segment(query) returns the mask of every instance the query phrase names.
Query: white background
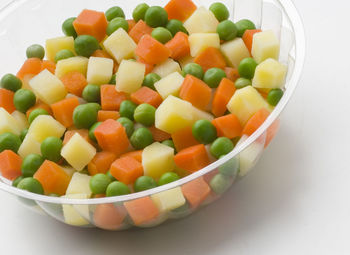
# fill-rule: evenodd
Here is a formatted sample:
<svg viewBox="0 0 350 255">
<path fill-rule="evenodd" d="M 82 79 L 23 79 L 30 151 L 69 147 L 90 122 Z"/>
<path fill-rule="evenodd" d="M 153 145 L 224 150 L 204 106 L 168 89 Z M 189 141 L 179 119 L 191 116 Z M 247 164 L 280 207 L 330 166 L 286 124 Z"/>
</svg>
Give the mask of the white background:
<svg viewBox="0 0 350 255">
<path fill-rule="evenodd" d="M 345 0 L 330 1 L 320 0 L 294 0 L 304 20 L 307 39 L 307 56 L 303 75 L 296 93 L 282 116 L 282 129 L 252 173 L 232 188 L 221 200 L 203 209 L 188 218 L 152 229 L 121 232 L 107 232 L 95 229 L 80 229 L 64 225 L 49 218 L 35 214 L 21 206 L 13 196 L 0 192 L 0 254 L 71 254 L 104 254 L 189 254 L 194 255 L 199 254 L 286 255 L 291 254 L 326 255 L 350 254 L 350 149 L 350 84 L 347 78 L 350 72 L 349 2 Z"/>
</svg>

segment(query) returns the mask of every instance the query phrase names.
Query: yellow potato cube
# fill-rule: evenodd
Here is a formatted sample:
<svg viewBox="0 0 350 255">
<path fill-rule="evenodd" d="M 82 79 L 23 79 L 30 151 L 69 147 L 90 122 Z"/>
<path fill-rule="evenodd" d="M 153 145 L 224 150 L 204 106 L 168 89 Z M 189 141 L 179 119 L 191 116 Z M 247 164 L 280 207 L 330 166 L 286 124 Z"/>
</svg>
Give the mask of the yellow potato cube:
<svg viewBox="0 0 350 255">
<path fill-rule="evenodd" d="M 74 194 L 83 194 L 87 195 L 88 198 L 90 198 L 92 194 L 92 192 L 90 188 L 90 182 L 91 176 L 85 175 L 87 174 L 83 174 L 76 172 L 75 172 L 72 177 L 69 184 L 67 189 L 66 192 L 67 195 Z"/>
<path fill-rule="evenodd" d="M 113 74 L 113 67 L 114 63 L 112 59 L 97 57 L 90 57 L 88 64 L 87 75 L 87 79 L 88 83 L 93 84 L 99 85 L 106 84 L 109 82 Z"/>
<path fill-rule="evenodd" d="M 128 59 L 133 58 L 135 49 L 136 49 L 136 45 L 134 41 L 123 28 L 120 28 L 117 30 L 106 39 L 103 43 L 103 45 L 109 54 L 114 57 L 117 62 L 121 63 L 123 59 Z"/>
<path fill-rule="evenodd" d="M 67 93 L 66 89 L 64 85 L 61 80 L 54 75 L 52 73 L 45 69 L 40 73 L 28 82 L 33 91 L 39 99 L 47 104 L 52 104 L 64 99 L 66 97 Z"/>
<path fill-rule="evenodd" d="M 184 22 L 184 26 L 190 34 L 197 33 L 215 33 L 218 25 L 219 23 L 214 14 L 210 11 L 204 7 L 200 7 Z"/>
<path fill-rule="evenodd" d="M 54 61 L 56 54 L 60 51 L 65 49 L 75 52 L 74 47 L 74 38 L 72 37 L 64 37 L 66 36 L 62 37 L 53 38 L 46 40 L 46 56 L 48 60 Z"/>
<path fill-rule="evenodd" d="M 176 72 L 170 74 L 154 84 L 155 87 L 157 91 L 161 96 L 165 100 L 169 95 L 178 96 L 180 91 L 181 86 L 184 80 L 184 78 L 180 73 Z"/>
<path fill-rule="evenodd" d="M 161 78 L 165 77 L 170 74 L 176 72 L 181 72 L 181 69 L 179 63 L 170 58 L 165 61 L 155 66 L 155 67 L 152 72 L 158 74 Z"/>
<path fill-rule="evenodd" d="M 65 223 L 75 226 L 82 226 L 89 225 L 89 221 L 86 219 L 89 219 L 89 210 L 88 205 L 73 205 L 63 204 L 62 206 Z M 64 198 L 77 199 L 88 199 L 88 196 L 85 194 L 71 194 L 63 196 Z"/>
<path fill-rule="evenodd" d="M 21 131 L 20 126 L 19 128 L 18 122 L 12 115 L 7 112 L 4 108 L 0 107 L 0 134 L 2 134 L 8 132 L 15 133 L 13 134 L 19 135 Z"/>
<path fill-rule="evenodd" d="M 190 44 L 191 56 L 194 57 L 198 56 L 202 51 L 209 47 L 213 47 L 219 49 L 220 47 L 220 39 L 218 34 L 216 33 L 195 33 L 190 35 L 188 39 Z"/>
<path fill-rule="evenodd" d="M 199 109 L 193 106 L 193 110 L 192 108 L 193 114 L 194 122 L 198 120 L 205 119 L 211 121 L 214 119 L 214 116 L 211 114 L 205 111 Z"/>
<path fill-rule="evenodd" d="M 40 147 L 41 145 L 32 135 L 28 134 L 27 134 L 24 139 L 18 151 L 18 154 L 23 158 L 29 155 L 30 154 L 37 154 L 41 155 L 41 151 Z"/>
<path fill-rule="evenodd" d="M 58 138 L 62 137 L 66 129 L 65 127 L 51 116 L 49 115 L 39 115 L 39 116 L 35 118 L 33 122 L 32 122 L 28 131 L 28 134 L 32 136 L 36 140 L 41 143 L 44 140 L 48 137 L 58 137 Z"/>
<path fill-rule="evenodd" d="M 174 159 L 174 149 L 161 143 L 155 142 L 144 149 L 142 153 L 142 163 L 144 170 L 144 175 L 149 176 L 157 180 L 165 173 L 168 172 L 173 171 L 175 166 Z"/>
<path fill-rule="evenodd" d="M 191 63 L 193 63 L 195 58 L 190 55 L 187 56 L 182 58 L 178 61 L 182 69 L 188 64 Z"/>
<path fill-rule="evenodd" d="M 225 57 L 228 64 L 232 67 L 238 68 L 239 65 L 241 61 L 245 58 L 251 57 L 249 51 L 241 38 L 237 38 L 233 40 L 225 43 L 221 45 L 221 51 Z"/>
<path fill-rule="evenodd" d="M 287 67 L 284 65 L 273 59 L 266 59 L 266 60 L 259 64 L 256 69 L 254 77 L 252 81 L 252 85 L 257 88 L 267 89 L 282 88 L 284 85 L 287 72 Z"/>
<path fill-rule="evenodd" d="M 178 187 L 168 190 L 152 195 L 151 198 L 161 212 L 167 212 L 180 207 L 184 205 L 186 203 L 186 199 L 184 197 L 180 187 Z"/>
<path fill-rule="evenodd" d="M 88 58 L 77 56 L 78 57 L 74 57 L 58 61 L 56 66 L 55 75 L 59 78 L 63 77 L 65 75 L 70 72 L 76 71 L 82 73 L 85 77 L 87 73 L 88 62 Z"/>
<path fill-rule="evenodd" d="M 73 174 L 77 172 L 75 169 L 70 166 L 61 166 L 61 167 L 66 173 L 68 175 L 72 178 Z"/>
<path fill-rule="evenodd" d="M 255 59 L 257 63 L 260 63 L 269 58 L 272 58 L 278 61 L 280 49 L 280 43 L 277 37 L 273 31 L 269 30 L 258 33 L 254 34 L 253 38 L 252 49 L 252 55 L 254 59 Z"/>
<path fill-rule="evenodd" d="M 17 120 L 19 129 L 22 130 L 26 128 L 28 128 L 29 124 L 27 120 L 27 118 L 25 114 L 16 110 L 17 111 L 14 111 L 11 115 Z"/>
<path fill-rule="evenodd" d="M 64 145 L 61 151 L 61 156 L 74 168 L 78 171 L 79 171 L 83 170 L 86 165 L 92 160 L 96 153 L 96 148 L 93 146 L 83 138 L 77 133 L 73 135 L 73 136 L 68 142 L 66 145 Z"/>
<path fill-rule="evenodd" d="M 120 65 L 118 71 L 116 75 L 116 88 L 118 91 L 122 91 L 128 93 L 132 93 L 138 90 L 142 85 L 144 78 L 146 69 L 145 64 L 130 60 L 123 60 Z"/>
</svg>

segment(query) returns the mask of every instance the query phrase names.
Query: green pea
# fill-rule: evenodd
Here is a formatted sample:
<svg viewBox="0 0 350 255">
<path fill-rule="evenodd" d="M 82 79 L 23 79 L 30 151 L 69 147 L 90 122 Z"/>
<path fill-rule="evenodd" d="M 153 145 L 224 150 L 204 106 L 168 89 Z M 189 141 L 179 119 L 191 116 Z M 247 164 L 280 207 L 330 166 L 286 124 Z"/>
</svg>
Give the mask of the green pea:
<svg viewBox="0 0 350 255">
<path fill-rule="evenodd" d="M 31 177 L 27 177 L 23 179 L 18 183 L 17 188 L 30 192 L 38 194 L 44 194 L 44 190 L 40 182 L 37 180 Z"/>
<path fill-rule="evenodd" d="M 145 19 L 145 15 L 148 9 L 149 9 L 149 5 L 146 4 L 146 3 L 142 3 L 138 5 L 137 5 L 132 14 L 134 20 L 137 22 L 140 20 L 144 20 Z"/>
<path fill-rule="evenodd" d="M 91 126 L 89 130 L 89 137 L 92 141 L 97 142 L 97 140 L 94 133 L 97 127 L 103 123 L 101 122 L 97 122 Z"/>
<path fill-rule="evenodd" d="M 153 143 L 153 136 L 150 130 L 146 128 L 140 128 L 136 130 L 135 130 L 130 138 L 130 141 L 133 147 L 137 150 L 143 149 Z"/>
<path fill-rule="evenodd" d="M 143 86 L 145 86 L 150 88 L 154 90 L 156 90 L 154 86 L 154 84 L 160 80 L 161 80 L 161 78 L 158 74 L 154 73 L 150 73 L 146 75 L 143 81 L 142 87 Z"/>
<path fill-rule="evenodd" d="M 7 74 L 3 76 L 0 82 L 0 87 L 11 91 L 15 92 L 21 88 L 22 86 L 22 81 L 14 75 L 12 74 Z"/>
<path fill-rule="evenodd" d="M 56 53 L 55 60 L 54 58 L 55 63 L 56 63 L 61 60 L 67 59 L 75 56 L 73 52 L 67 49 L 63 49 Z"/>
<path fill-rule="evenodd" d="M 175 153 L 176 151 L 176 150 L 173 140 L 164 140 L 166 141 L 162 141 L 162 145 L 163 144 L 170 147 L 174 149 Z"/>
<path fill-rule="evenodd" d="M 120 28 L 123 28 L 127 33 L 129 29 L 129 25 L 128 23 L 124 18 L 118 17 L 116 18 L 115 18 L 111 21 L 109 23 L 107 27 L 107 34 L 110 35 Z"/>
<path fill-rule="evenodd" d="M 178 32 L 182 32 L 186 34 L 188 34 L 188 32 L 181 21 L 176 19 L 172 19 L 171 21 L 170 19 L 166 26 L 167 30 L 169 30 L 174 37 Z"/>
<path fill-rule="evenodd" d="M 11 150 L 16 153 L 17 153 L 18 150 L 22 142 L 18 136 L 14 134 L 9 132 L 6 132 L 0 135 L 0 153 L 4 151 L 5 150 Z"/>
<path fill-rule="evenodd" d="M 214 15 L 219 22 L 224 21 L 222 20 L 227 20 L 229 17 L 229 12 L 226 6 L 222 3 L 216 2 L 211 5 L 209 9 Z"/>
<path fill-rule="evenodd" d="M 76 17 L 72 17 L 67 19 L 63 22 L 62 27 L 62 29 L 63 33 L 67 36 L 71 36 L 75 38 L 77 37 L 77 34 L 73 25 L 73 23 L 76 19 Z"/>
<path fill-rule="evenodd" d="M 116 83 L 116 74 L 113 74 L 110 81 L 109 80 L 109 84 L 115 85 Z"/>
<path fill-rule="evenodd" d="M 76 128 L 81 129 L 90 129 L 90 128 L 93 124 L 97 122 L 97 118 L 98 110 L 100 110 L 100 107 L 97 107 L 95 103 L 88 103 L 86 104 L 80 105 L 75 108 L 73 112 L 73 121 Z"/>
<path fill-rule="evenodd" d="M 200 143 L 207 144 L 212 143 L 217 137 L 217 131 L 214 125 L 208 120 L 199 120 L 197 121 L 196 121 L 192 128 L 192 133 L 196 140 L 200 142 Z"/>
<path fill-rule="evenodd" d="M 105 12 L 105 15 L 108 21 L 114 20 L 113 19 L 118 17 L 125 18 L 125 15 L 123 10 L 119 6 L 115 6 L 110 8 Z"/>
<path fill-rule="evenodd" d="M 192 75 L 200 79 L 203 79 L 204 75 L 204 71 L 202 67 L 198 64 L 194 63 L 190 63 L 184 66 L 183 71 L 186 77 L 187 73 L 188 74 Z"/>
<path fill-rule="evenodd" d="M 45 110 L 41 108 L 36 108 L 38 109 L 35 109 L 29 114 L 28 121 L 30 125 L 34 120 L 37 117 L 41 115 L 49 115 L 49 113 Z"/>
<path fill-rule="evenodd" d="M 158 186 L 164 185 L 178 180 L 181 178 L 175 173 L 173 172 L 166 172 L 168 173 L 164 173 L 159 179 L 158 182 Z"/>
<path fill-rule="evenodd" d="M 105 174 L 100 173 L 95 175 L 90 179 L 90 183 L 89 183 L 91 191 L 95 194 L 105 194 L 108 186 L 111 183 L 111 179 Z"/>
<path fill-rule="evenodd" d="M 100 102 L 100 86 L 92 84 L 88 84 L 83 90 L 82 95 L 83 99 L 87 101 L 88 102 Z"/>
<path fill-rule="evenodd" d="M 133 121 L 132 121 L 129 119 L 125 117 L 122 117 L 117 120 L 123 127 L 124 127 L 128 137 L 130 138 L 134 131 L 134 125 Z"/>
<path fill-rule="evenodd" d="M 247 19 L 243 19 L 237 22 L 236 21 L 236 26 L 238 31 L 237 34 L 238 37 L 242 37 L 245 31 L 247 30 L 251 30 L 256 29 L 256 28 L 255 24 L 251 21 Z"/>
<path fill-rule="evenodd" d="M 217 88 L 223 78 L 227 77 L 225 71 L 219 68 L 210 68 L 212 69 L 208 69 L 205 74 L 203 79 L 205 83 L 207 83 L 209 87 L 213 88 Z"/>
<path fill-rule="evenodd" d="M 29 46 L 26 51 L 26 54 L 27 58 L 36 58 L 43 59 L 45 56 L 45 50 L 41 45 L 35 44 L 30 46 Z"/>
<path fill-rule="evenodd" d="M 26 177 L 33 177 L 33 176 L 43 163 L 44 162 L 44 158 L 40 155 L 36 154 L 28 154 L 23 160 L 21 167 L 21 171 L 23 176 Z"/>
<path fill-rule="evenodd" d="M 15 187 L 17 187 L 20 181 L 24 179 L 24 177 L 22 176 L 17 177 L 12 183 L 12 186 Z"/>
<path fill-rule="evenodd" d="M 106 174 L 110 179 L 112 183 L 113 182 L 117 180 L 116 179 L 110 172 L 109 170 Z"/>
<path fill-rule="evenodd" d="M 146 126 L 151 126 L 154 124 L 155 120 L 155 113 L 156 109 L 154 106 L 147 104 L 142 104 L 136 107 L 138 108 L 135 109 L 134 116 L 135 121 L 136 121 Z"/>
<path fill-rule="evenodd" d="M 220 166 L 218 167 L 219 173 L 220 173 L 226 176 L 236 177 L 236 176 L 238 173 L 240 168 L 240 164 L 239 157 L 237 156 L 232 158 Z M 222 155 L 220 158 L 223 157 Z"/>
<path fill-rule="evenodd" d="M 235 85 L 236 89 L 240 89 L 245 87 L 248 86 L 252 85 L 252 83 L 250 79 L 244 78 L 240 77 L 242 78 L 238 78 L 235 82 Z"/>
<path fill-rule="evenodd" d="M 34 93 L 30 90 L 24 89 L 20 89 L 16 91 L 14 95 L 13 102 L 17 110 L 23 113 L 24 113 L 30 108 L 35 105 L 36 101 L 36 97 Z"/>
<path fill-rule="evenodd" d="M 165 44 L 166 43 L 172 39 L 172 35 L 170 31 L 163 27 L 158 27 L 154 29 L 151 34 L 153 38 L 160 42 L 161 43 Z"/>
<path fill-rule="evenodd" d="M 89 57 L 100 47 L 99 44 L 98 40 L 94 37 L 89 35 L 81 35 L 77 37 L 74 42 L 74 46 L 76 53 L 80 56 Z"/>
<path fill-rule="evenodd" d="M 44 158 L 57 163 L 61 160 L 61 150 L 63 146 L 63 143 L 61 139 L 56 137 L 48 137 L 42 142 L 41 147 L 41 153 Z"/>
<path fill-rule="evenodd" d="M 240 77 L 247 78 L 247 79 L 251 79 L 254 77 L 255 71 L 256 68 L 258 64 L 257 63 L 253 58 L 244 58 L 240 63 L 238 67 L 238 71 L 240 75 Z"/>
<path fill-rule="evenodd" d="M 131 120 L 134 120 L 134 113 L 137 106 L 136 104 L 129 100 L 125 100 L 120 104 L 120 108 L 119 112 L 121 117 L 125 117 Z"/>
<path fill-rule="evenodd" d="M 228 20 L 224 20 L 226 21 L 222 21 L 217 27 L 217 33 L 218 33 L 221 40 L 228 41 L 233 40 L 237 35 L 237 28 L 235 24 L 232 21 Z"/>
<path fill-rule="evenodd" d="M 145 20 L 148 26 L 155 28 L 156 27 L 163 27 L 167 24 L 168 20 L 168 15 L 166 11 L 162 7 L 158 6 L 153 6 L 149 8 L 148 8 L 145 14 Z"/>
<path fill-rule="evenodd" d="M 142 176 L 138 178 L 137 178 L 134 184 L 134 188 L 135 192 L 138 192 L 150 189 L 157 187 L 157 183 L 156 182 L 152 177 L 148 176 Z"/>
<path fill-rule="evenodd" d="M 26 136 L 28 132 L 28 128 L 26 128 L 22 130 L 19 137 L 20 137 L 21 141 L 23 141 Z"/>
<path fill-rule="evenodd" d="M 284 92 L 280 89 L 273 89 L 269 91 L 267 98 L 268 103 L 273 106 L 276 106 L 279 102 L 280 100 L 283 96 Z"/>
<path fill-rule="evenodd" d="M 234 147 L 233 142 L 229 139 L 225 137 L 219 137 L 214 141 L 210 147 L 210 151 L 213 156 L 217 158 L 220 158 L 220 156 L 225 155 L 232 151 Z"/>
<path fill-rule="evenodd" d="M 232 179 L 229 177 L 221 174 L 217 174 L 212 178 L 210 182 L 210 186 L 215 193 L 220 195 L 221 194 L 228 190 L 232 183 Z"/>
<path fill-rule="evenodd" d="M 118 181 L 113 181 L 115 182 L 110 183 L 107 188 L 106 191 L 106 195 L 107 197 L 118 196 L 130 194 L 131 192 L 129 188 L 126 184 L 123 183 Z"/>
</svg>

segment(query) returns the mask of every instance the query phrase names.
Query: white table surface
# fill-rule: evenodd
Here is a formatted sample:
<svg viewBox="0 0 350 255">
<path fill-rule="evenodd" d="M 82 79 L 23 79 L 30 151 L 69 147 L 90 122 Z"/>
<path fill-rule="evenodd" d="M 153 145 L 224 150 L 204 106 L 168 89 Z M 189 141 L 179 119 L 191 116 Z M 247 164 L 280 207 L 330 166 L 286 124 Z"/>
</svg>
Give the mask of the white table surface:
<svg viewBox="0 0 350 255">
<path fill-rule="evenodd" d="M 52 255 L 99 254 L 182 254 L 217 254 L 268 255 L 309 254 L 326 255 L 350 254 L 350 205 L 349 201 L 350 189 L 350 151 L 347 146 L 350 142 L 350 83 L 346 78 L 350 71 L 349 5 L 346 0 L 336 0 L 331 4 L 324 0 L 294 0 L 305 22 L 307 39 L 307 56 L 304 72 L 298 89 L 284 113 L 281 131 L 265 153 L 253 172 L 235 186 L 220 200 L 186 219 L 152 229 L 131 231 L 117 233 L 91 229 L 81 229 L 67 226 L 47 217 L 40 216 L 26 209 L 11 196 L 0 192 L 0 254 L 48 254 Z"/>
</svg>

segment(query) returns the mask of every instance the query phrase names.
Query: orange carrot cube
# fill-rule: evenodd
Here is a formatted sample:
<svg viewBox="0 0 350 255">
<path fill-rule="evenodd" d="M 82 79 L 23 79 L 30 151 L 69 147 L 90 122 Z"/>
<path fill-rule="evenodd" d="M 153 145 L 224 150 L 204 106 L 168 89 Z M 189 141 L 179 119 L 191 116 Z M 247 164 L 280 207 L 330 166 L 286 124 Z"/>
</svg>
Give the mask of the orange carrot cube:
<svg viewBox="0 0 350 255">
<path fill-rule="evenodd" d="M 66 131 L 63 141 L 63 145 L 67 144 L 68 142 L 75 133 L 77 133 L 82 137 L 88 142 L 91 144 L 93 144 L 89 137 L 89 130 L 85 129 L 79 129 L 75 130 L 70 130 Z"/>
<path fill-rule="evenodd" d="M 119 111 L 120 106 L 121 102 L 127 99 L 127 96 L 125 92 L 121 92 L 117 91 L 115 85 L 102 85 L 100 89 L 101 93 L 101 106 L 103 110 L 106 110 Z"/>
<path fill-rule="evenodd" d="M 42 60 L 38 58 L 30 58 L 26 60 L 25 61 L 24 63 L 18 72 L 16 76 L 21 79 L 23 80 L 26 75 L 35 75 L 39 74 L 42 70 Z"/>
<path fill-rule="evenodd" d="M 247 48 L 248 48 L 249 52 L 251 52 L 253 42 L 253 38 L 256 33 L 262 32 L 262 30 L 258 29 L 254 30 L 246 30 L 243 35 L 242 38 Z"/>
<path fill-rule="evenodd" d="M 190 126 L 188 126 L 176 132 L 171 135 L 173 141 L 176 149 L 178 151 L 180 151 L 186 148 L 196 145 L 200 144 L 199 143 L 194 137 L 192 131 L 192 127 Z"/>
<path fill-rule="evenodd" d="M 55 118 L 58 121 L 67 128 L 73 125 L 73 112 L 75 108 L 79 105 L 79 101 L 76 97 L 72 97 L 60 101 L 53 104 L 51 106 L 52 111 Z"/>
<path fill-rule="evenodd" d="M 126 184 L 131 184 L 135 182 L 137 178 L 143 175 L 143 167 L 141 163 L 132 157 L 128 156 L 124 156 L 114 161 L 111 166 L 110 173 L 118 180 Z"/>
<path fill-rule="evenodd" d="M 130 28 L 129 34 L 132 39 L 137 43 L 139 43 L 140 39 L 146 34 L 151 35 L 153 29 L 146 24 L 143 20 L 139 20 L 136 24 L 131 30 Z"/>
<path fill-rule="evenodd" d="M 0 153 L 0 172 L 3 177 L 10 180 L 13 180 L 22 175 L 21 169 L 22 159 L 21 157 L 11 150 L 5 150 Z"/>
<path fill-rule="evenodd" d="M 48 60 L 44 60 L 43 59 L 42 64 L 41 70 L 45 70 L 46 69 L 52 73 L 53 74 L 55 74 L 56 65 L 55 62 Z"/>
<path fill-rule="evenodd" d="M 149 129 L 151 132 L 153 136 L 154 141 L 159 142 L 161 142 L 165 140 L 171 139 L 171 135 L 168 133 L 159 129 L 154 126 L 150 127 L 149 128 Z"/>
<path fill-rule="evenodd" d="M 147 63 L 152 64 L 159 64 L 168 59 L 171 53 L 171 51 L 161 43 L 149 35 L 147 34 L 143 36 L 139 42 L 135 51 L 135 54 Z"/>
<path fill-rule="evenodd" d="M 208 69 L 216 67 L 217 68 L 224 69 L 226 66 L 226 62 L 224 57 L 219 49 L 212 47 L 208 47 L 199 54 L 194 60 L 194 62 L 200 65 L 206 73 Z"/>
<path fill-rule="evenodd" d="M 196 208 L 210 195 L 211 191 L 211 190 L 209 186 L 202 177 L 200 177 L 188 183 L 184 184 L 181 188 L 184 196 L 187 200 L 191 206 L 192 208 Z"/>
<path fill-rule="evenodd" d="M 82 96 L 82 93 L 85 87 L 88 83 L 85 76 L 79 72 L 75 71 L 65 74 L 62 78 L 61 76 L 61 80 L 65 87 L 68 92 L 77 96 L 80 97 Z"/>
<path fill-rule="evenodd" d="M 118 111 L 109 111 L 102 110 L 98 111 L 98 122 L 104 122 L 106 120 L 111 119 L 116 120 L 121 117 L 120 116 L 120 115 Z"/>
<path fill-rule="evenodd" d="M 116 206 L 112 204 L 100 204 L 96 206 L 96 207 L 93 218 L 95 225 L 99 227 L 100 228 L 108 230 L 116 230 L 120 228 L 127 214 L 126 209 L 122 206 Z"/>
<path fill-rule="evenodd" d="M 269 111 L 264 108 L 262 108 L 253 115 L 248 121 L 245 125 L 242 131 L 242 135 L 247 135 L 249 136 L 253 134 L 264 122 L 268 117 L 270 113 Z"/>
<path fill-rule="evenodd" d="M 240 77 L 238 70 L 238 69 L 230 67 L 225 67 L 225 69 L 224 70 L 228 79 L 234 82 Z"/>
<path fill-rule="evenodd" d="M 142 162 L 142 156 L 143 150 L 140 150 L 136 151 L 132 151 L 124 154 L 120 157 L 131 157 L 140 162 L 141 164 Z"/>
<path fill-rule="evenodd" d="M 192 14 L 197 8 L 195 4 L 190 0 L 170 0 L 169 3 L 163 8 L 167 11 L 169 20 L 172 19 L 177 19 L 181 21 L 184 21 L 189 18 Z"/>
<path fill-rule="evenodd" d="M 224 78 L 220 83 L 216 91 L 215 92 L 212 104 L 212 113 L 216 116 L 222 116 L 226 112 L 228 103 L 232 97 L 236 90 L 234 83 L 230 80 L 226 78 Z"/>
<path fill-rule="evenodd" d="M 15 93 L 11 91 L 6 89 L 0 88 L 0 107 L 4 108 L 7 112 L 11 114 L 11 113 L 15 111 L 16 109 L 13 102 L 14 94 Z"/>
<path fill-rule="evenodd" d="M 239 119 L 233 114 L 230 114 L 217 118 L 212 121 L 212 124 L 216 127 L 217 133 L 219 137 L 226 137 L 230 139 L 232 139 L 241 135 L 242 129 Z"/>
<path fill-rule="evenodd" d="M 190 55 L 190 45 L 188 39 L 188 35 L 182 32 L 178 32 L 170 41 L 165 44 L 165 45 L 171 52 L 171 53 L 170 57 L 176 60 L 178 60 L 189 55 Z"/>
<path fill-rule="evenodd" d="M 95 175 L 99 173 L 107 173 L 110 168 L 110 167 L 116 158 L 116 156 L 114 153 L 106 151 L 102 151 L 97 153 L 96 154 L 92 160 L 88 165 L 88 171 L 91 176 Z"/>
<path fill-rule="evenodd" d="M 202 144 L 198 144 L 200 145 L 195 145 L 182 150 L 175 155 L 174 159 L 175 163 L 178 167 L 191 173 L 197 171 L 210 164 L 210 162 L 205 146 Z"/>
<path fill-rule="evenodd" d="M 157 218 L 159 214 L 159 211 L 157 207 L 150 197 L 144 197 L 131 201 L 125 202 L 124 205 L 131 218 L 135 224 L 136 225 L 140 225 L 148 223 Z"/>
<path fill-rule="evenodd" d="M 104 13 L 92 10 L 84 9 L 79 15 L 73 23 L 73 25 L 78 35 L 90 35 L 94 37 L 98 40 L 101 41 L 105 38 L 106 34 L 106 31 L 108 23 Z"/>
<path fill-rule="evenodd" d="M 161 96 L 155 91 L 147 87 L 143 86 L 140 89 L 135 92 L 131 94 L 131 99 L 134 103 L 139 104 L 147 103 L 157 108 L 160 104 L 161 104 L 162 100 Z"/>
</svg>

